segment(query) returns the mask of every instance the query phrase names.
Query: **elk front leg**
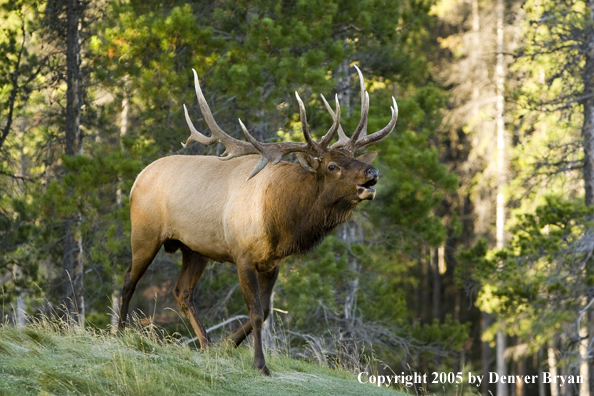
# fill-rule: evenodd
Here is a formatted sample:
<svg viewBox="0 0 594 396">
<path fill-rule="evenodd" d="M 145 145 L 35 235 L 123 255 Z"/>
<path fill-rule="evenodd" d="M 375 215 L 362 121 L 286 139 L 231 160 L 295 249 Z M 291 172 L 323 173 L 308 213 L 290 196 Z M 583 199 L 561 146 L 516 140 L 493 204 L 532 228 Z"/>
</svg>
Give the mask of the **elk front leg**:
<svg viewBox="0 0 594 396">
<path fill-rule="evenodd" d="M 270 370 L 267 368 L 264 356 L 262 344 L 261 331 L 262 324 L 264 320 L 264 313 L 261 302 L 258 283 L 258 275 L 254 264 L 247 262 L 237 263 L 240 286 L 249 312 L 250 321 L 254 335 L 254 367 L 260 370 L 266 375 L 271 375 Z"/>
<path fill-rule="evenodd" d="M 210 340 L 201 322 L 198 317 L 196 308 L 192 299 L 194 289 L 197 283 L 203 274 L 208 262 L 208 258 L 201 255 L 191 250 L 184 246 L 181 250 L 183 259 L 181 272 L 173 291 L 176 299 L 190 323 L 199 340 L 200 345 L 202 350 L 207 350 Z"/>
<path fill-rule="evenodd" d="M 143 230 L 132 229 L 132 262 L 125 274 L 124 278 L 124 282 L 120 305 L 120 311 L 118 325 L 118 330 L 123 331 L 127 322 L 129 303 L 132 297 L 136 287 L 139 281 L 144 274 L 156 255 L 161 246 L 161 242 L 157 236 Z"/>
<path fill-rule="evenodd" d="M 270 313 L 270 305 L 273 288 L 278 276 L 280 266 L 277 265 L 274 269 L 266 273 L 258 272 L 258 287 L 259 285 L 261 303 L 263 307 L 264 315 L 264 321 L 267 320 Z M 235 346 L 239 346 L 250 333 L 252 330 L 252 324 L 250 320 L 230 337 Z"/>
</svg>

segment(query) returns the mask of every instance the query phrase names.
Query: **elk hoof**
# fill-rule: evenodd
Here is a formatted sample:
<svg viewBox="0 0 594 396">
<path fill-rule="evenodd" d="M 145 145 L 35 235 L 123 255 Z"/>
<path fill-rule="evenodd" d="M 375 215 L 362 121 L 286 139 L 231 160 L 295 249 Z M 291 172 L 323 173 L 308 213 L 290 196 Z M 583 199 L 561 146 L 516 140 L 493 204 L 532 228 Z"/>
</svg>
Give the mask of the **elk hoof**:
<svg viewBox="0 0 594 396">
<path fill-rule="evenodd" d="M 253 367 L 256 369 L 260 370 L 263 374 L 267 376 L 271 376 L 271 373 L 267 366 L 265 362 L 261 362 L 263 363 L 262 367 L 259 367 L 259 363 L 258 365 L 255 361 Z"/>
</svg>

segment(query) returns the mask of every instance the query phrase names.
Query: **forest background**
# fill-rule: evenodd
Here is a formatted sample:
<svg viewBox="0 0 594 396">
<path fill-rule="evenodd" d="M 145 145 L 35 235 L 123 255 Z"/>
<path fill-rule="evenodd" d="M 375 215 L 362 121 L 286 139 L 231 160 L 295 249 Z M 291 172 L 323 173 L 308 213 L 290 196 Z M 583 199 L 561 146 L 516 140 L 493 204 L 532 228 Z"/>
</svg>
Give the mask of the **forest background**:
<svg viewBox="0 0 594 396">
<path fill-rule="evenodd" d="M 302 140 L 295 90 L 304 98 L 312 130 L 320 136 L 332 122 L 318 95 L 338 95 L 343 109 L 343 126 L 351 131 L 358 122 L 359 86 L 353 65 L 362 69 L 370 96 L 369 130 L 379 129 L 389 121 L 390 96 L 395 96 L 401 113 L 393 135 L 378 145 L 380 178 L 377 199 L 360 205 L 353 218 L 308 255 L 291 258 L 282 265 L 273 300 L 274 313 L 265 325 L 266 346 L 294 356 L 354 369 L 370 363 L 379 371 L 451 372 L 582 375 L 585 384 L 560 388 L 554 384 L 483 385 L 480 392 L 500 395 L 594 395 L 594 233 L 592 229 L 594 187 L 594 1 L 528 0 L 207 1 L 149 0 L 0 0 L 0 314 L 5 325 L 25 326 L 34 316 L 67 316 L 81 325 L 106 329 L 113 325 L 124 271 L 130 260 L 129 192 L 136 175 L 152 161 L 171 154 L 219 154 L 222 148 L 178 144 L 190 136 L 181 109 L 185 102 L 200 131 L 206 131 L 195 97 L 191 69 L 196 68 L 208 101 L 221 127 L 234 136 L 240 137 L 239 116 L 260 141 Z M 132 304 L 141 323 L 157 324 L 186 342 L 193 338 L 171 293 L 182 257 L 160 253 L 140 284 Z M 210 263 L 194 297 L 202 317 L 215 340 L 229 334 L 247 314 L 233 265 Z"/>
</svg>

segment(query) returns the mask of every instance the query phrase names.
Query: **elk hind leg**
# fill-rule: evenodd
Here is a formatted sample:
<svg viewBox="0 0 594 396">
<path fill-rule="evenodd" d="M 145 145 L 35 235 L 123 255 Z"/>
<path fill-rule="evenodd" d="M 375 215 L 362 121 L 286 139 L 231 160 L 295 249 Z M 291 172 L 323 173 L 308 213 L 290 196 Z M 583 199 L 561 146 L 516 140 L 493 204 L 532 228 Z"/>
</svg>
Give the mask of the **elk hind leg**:
<svg viewBox="0 0 594 396">
<path fill-rule="evenodd" d="M 202 350 L 207 349 L 210 340 L 201 322 L 198 317 L 196 308 L 192 299 L 194 289 L 197 283 L 203 274 L 208 262 L 208 258 L 197 253 L 184 246 L 181 248 L 183 257 L 181 273 L 174 288 L 174 293 L 175 297 L 191 325 L 198 338 Z"/>
<path fill-rule="evenodd" d="M 267 368 L 263 351 L 261 334 L 262 324 L 264 321 L 264 312 L 260 298 L 257 271 L 251 263 L 246 262 L 237 264 L 240 285 L 248 310 L 254 338 L 254 367 L 260 370 L 267 376 L 271 375 L 270 370 Z"/>
<path fill-rule="evenodd" d="M 280 266 L 276 266 L 274 269 L 266 273 L 258 272 L 258 283 L 261 303 L 263 307 L 264 321 L 267 320 L 270 313 L 271 297 L 274 285 L 277 279 Z M 252 331 L 252 325 L 251 321 L 248 321 L 230 337 L 235 346 L 239 346 Z"/>
</svg>

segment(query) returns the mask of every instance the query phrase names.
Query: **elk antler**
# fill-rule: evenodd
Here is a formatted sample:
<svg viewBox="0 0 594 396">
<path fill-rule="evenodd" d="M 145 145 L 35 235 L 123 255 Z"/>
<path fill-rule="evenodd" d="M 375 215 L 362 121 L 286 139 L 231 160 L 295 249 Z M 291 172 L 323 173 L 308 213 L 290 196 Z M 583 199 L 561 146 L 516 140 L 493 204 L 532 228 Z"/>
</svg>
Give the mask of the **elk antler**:
<svg viewBox="0 0 594 396">
<path fill-rule="evenodd" d="M 296 97 L 299 104 L 302 127 L 306 143 L 293 142 L 263 143 L 256 140 L 248 131 L 244 124 L 239 120 L 240 125 L 249 143 L 235 139 L 223 131 L 215 121 L 200 87 L 196 71 L 193 68 L 195 88 L 201 111 L 212 134 L 209 138 L 196 130 L 188 114 L 186 106 L 184 104 L 185 117 L 192 134 L 182 146 L 187 147 L 192 141 L 197 141 L 205 145 L 210 145 L 218 142 L 225 146 L 225 152 L 218 158 L 225 160 L 245 155 L 260 154 L 260 159 L 246 180 L 254 176 L 272 160 L 275 165 L 281 160 L 282 156 L 292 152 L 304 152 L 320 159 L 328 150 L 328 144 L 340 127 L 340 110 L 338 101 L 336 97 L 337 113 L 334 117 L 334 124 L 318 144 L 313 140 L 308 130 L 305 108 L 297 92 Z"/>
<path fill-rule="evenodd" d="M 398 108 L 394 97 L 392 97 L 393 102 L 392 113 L 392 118 L 386 127 L 379 131 L 367 136 L 367 124 L 369 105 L 369 96 L 365 88 L 363 76 L 359 68 L 355 64 L 355 68 L 358 74 L 360 82 L 361 98 L 361 119 L 350 140 L 345 134 L 341 127 L 338 128 L 339 140 L 331 146 L 331 149 L 340 149 L 354 156 L 357 151 L 361 151 L 370 146 L 381 141 L 389 135 L 395 127 L 398 116 Z M 337 116 L 328 104 L 322 94 L 322 98 L 327 109 L 336 123 Z"/>
<path fill-rule="evenodd" d="M 253 154 L 258 154 L 256 147 L 249 143 L 238 140 L 230 136 L 221 129 L 216 122 L 201 90 L 196 70 L 192 69 L 194 74 L 195 89 L 202 114 L 209 128 L 212 132 L 212 136 L 208 137 L 199 132 L 194 126 L 190 118 L 185 103 L 183 106 L 187 123 L 190 129 L 191 133 L 185 144 L 181 143 L 184 148 L 188 146 L 191 142 L 196 141 L 206 145 L 210 145 L 218 142 L 225 146 L 225 152 L 219 157 L 226 160 L 244 155 Z"/>
</svg>

